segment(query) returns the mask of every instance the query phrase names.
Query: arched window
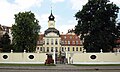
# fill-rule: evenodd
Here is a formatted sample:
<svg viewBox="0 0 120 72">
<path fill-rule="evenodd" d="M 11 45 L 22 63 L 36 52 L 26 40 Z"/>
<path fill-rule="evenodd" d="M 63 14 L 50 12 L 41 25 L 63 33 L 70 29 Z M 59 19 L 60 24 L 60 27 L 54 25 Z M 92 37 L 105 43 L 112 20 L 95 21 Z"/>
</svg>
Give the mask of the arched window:
<svg viewBox="0 0 120 72">
<path fill-rule="evenodd" d="M 78 51 L 78 47 L 76 47 L 76 51 Z"/>
<path fill-rule="evenodd" d="M 53 52 L 53 47 L 51 47 L 51 52 Z"/>
<path fill-rule="evenodd" d="M 70 47 L 68 47 L 68 51 L 70 51 Z"/>
<path fill-rule="evenodd" d="M 73 46 L 73 51 L 75 51 L 75 48 Z"/>
<path fill-rule="evenodd" d="M 62 46 L 62 51 L 64 51 L 64 48 Z"/>
<path fill-rule="evenodd" d="M 57 45 L 58 44 L 58 40 L 56 38 L 55 40 L 55 44 Z"/>
<path fill-rule="evenodd" d="M 47 39 L 47 45 L 49 45 L 49 39 Z"/>
<path fill-rule="evenodd" d="M 51 39 L 51 45 L 53 45 L 53 39 Z"/>
<path fill-rule="evenodd" d="M 49 47 L 47 47 L 47 52 L 49 52 Z"/>
<path fill-rule="evenodd" d="M 56 47 L 55 46 L 55 51 L 58 52 L 58 48 Z"/>
<path fill-rule="evenodd" d="M 70 41 L 68 41 L 68 44 L 70 44 Z"/>
<path fill-rule="evenodd" d="M 40 47 L 40 51 L 42 51 L 42 47 Z"/>
</svg>

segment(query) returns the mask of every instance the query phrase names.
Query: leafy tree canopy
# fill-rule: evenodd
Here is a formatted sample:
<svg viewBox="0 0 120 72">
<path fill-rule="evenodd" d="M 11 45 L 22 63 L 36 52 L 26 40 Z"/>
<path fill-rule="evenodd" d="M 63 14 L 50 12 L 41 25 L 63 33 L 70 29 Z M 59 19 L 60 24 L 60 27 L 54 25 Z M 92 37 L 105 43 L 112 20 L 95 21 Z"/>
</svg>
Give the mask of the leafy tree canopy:
<svg viewBox="0 0 120 72">
<path fill-rule="evenodd" d="M 112 49 L 115 45 L 114 41 L 116 40 L 118 33 L 117 35 L 118 31 L 118 30 L 116 26 L 116 21 L 117 15 L 119 11 L 119 7 L 114 4 L 109 2 L 109 0 L 88 0 L 88 3 L 85 5 L 84 5 L 82 10 L 77 12 L 75 15 L 76 19 L 78 20 L 78 24 L 75 27 L 75 33 L 78 35 L 80 35 L 82 40 L 84 40 L 84 44 L 83 42 L 84 48 L 85 48 L 87 52 L 100 52 L 100 48 L 101 49 L 105 52 L 113 50 Z"/>
<path fill-rule="evenodd" d="M 11 48 L 11 41 L 9 36 L 8 33 L 5 33 L 1 39 L 1 43 L 2 51 L 5 52 L 10 52 Z"/>
<path fill-rule="evenodd" d="M 38 38 L 38 34 L 40 30 L 40 25 L 39 27 L 38 21 L 35 17 L 34 13 L 30 12 L 20 12 L 17 14 L 15 14 L 15 23 L 12 27 L 13 42 L 14 50 L 18 52 L 23 52 L 25 50 L 31 52 L 35 51 L 36 46 Z"/>
</svg>

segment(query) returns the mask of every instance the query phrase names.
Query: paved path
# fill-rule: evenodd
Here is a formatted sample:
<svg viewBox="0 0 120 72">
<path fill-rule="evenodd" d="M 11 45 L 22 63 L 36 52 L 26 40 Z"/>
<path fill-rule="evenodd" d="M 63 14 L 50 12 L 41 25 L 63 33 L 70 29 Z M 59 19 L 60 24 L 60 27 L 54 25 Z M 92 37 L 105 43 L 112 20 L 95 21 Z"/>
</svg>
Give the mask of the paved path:
<svg viewBox="0 0 120 72">
<path fill-rule="evenodd" d="M 120 66 L 77 66 L 62 64 L 58 64 L 55 66 L 0 66 L 0 72 L 120 72 Z"/>
</svg>

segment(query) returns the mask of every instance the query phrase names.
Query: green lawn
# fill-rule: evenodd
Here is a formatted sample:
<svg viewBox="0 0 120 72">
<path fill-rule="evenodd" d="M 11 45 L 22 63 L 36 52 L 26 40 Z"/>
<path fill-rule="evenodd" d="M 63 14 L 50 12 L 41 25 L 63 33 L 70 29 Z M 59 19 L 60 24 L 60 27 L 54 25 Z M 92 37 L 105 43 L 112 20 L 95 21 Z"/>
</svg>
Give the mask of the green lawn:
<svg viewBox="0 0 120 72">
<path fill-rule="evenodd" d="M 57 66 L 53 64 L 48 65 L 42 64 L 0 64 L 0 66 Z"/>
<path fill-rule="evenodd" d="M 78 66 L 120 66 L 120 64 L 73 64 L 71 65 Z"/>
</svg>

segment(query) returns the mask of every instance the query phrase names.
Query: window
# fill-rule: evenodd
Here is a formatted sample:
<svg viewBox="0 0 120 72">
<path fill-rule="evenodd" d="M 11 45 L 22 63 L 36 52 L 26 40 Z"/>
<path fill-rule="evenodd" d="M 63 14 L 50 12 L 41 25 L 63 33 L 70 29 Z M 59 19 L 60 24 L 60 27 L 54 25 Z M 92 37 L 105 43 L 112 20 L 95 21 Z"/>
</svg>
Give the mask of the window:
<svg viewBox="0 0 120 72">
<path fill-rule="evenodd" d="M 51 52 L 53 52 L 53 47 L 51 47 Z"/>
<path fill-rule="evenodd" d="M 65 41 L 65 44 L 67 44 L 67 41 Z"/>
<path fill-rule="evenodd" d="M 56 46 L 58 43 L 57 38 L 55 41 Z"/>
<path fill-rule="evenodd" d="M 64 48 L 62 46 L 62 51 L 64 51 Z"/>
<path fill-rule="evenodd" d="M 68 41 L 68 44 L 70 44 L 70 41 Z"/>
<path fill-rule="evenodd" d="M 58 52 L 58 48 L 56 47 L 55 46 L 55 51 Z"/>
<path fill-rule="evenodd" d="M 40 47 L 40 51 L 42 51 L 42 47 Z"/>
<path fill-rule="evenodd" d="M 47 45 L 49 45 L 49 39 L 47 39 Z"/>
<path fill-rule="evenodd" d="M 76 51 L 78 51 L 78 47 L 76 47 Z"/>
<path fill-rule="evenodd" d="M 73 41 L 72 44 L 75 44 L 75 41 Z"/>
<path fill-rule="evenodd" d="M 68 47 L 68 51 L 70 51 L 70 47 Z"/>
<path fill-rule="evenodd" d="M 96 55 L 91 55 L 90 58 L 92 59 L 96 59 Z"/>
<path fill-rule="evenodd" d="M 66 36 L 63 37 L 66 39 Z"/>
<path fill-rule="evenodd" d="M 34 56 L 33 55 L 29 55 L 29 59 L 34 59 Z"/>
<path fill-rule="evenodd" d="M 77 46 L 78 45 L 78 41 L 76 41 Z"/>
<path fill-rule="evenodd" d="M 66 46 L 65 49 L 63 50 L 66 50 Z"/>
<path fill-rule="evenodd" d="M 75 51 L 74 48 L 73 46 L 73 51 Z"/>
<path fill-rule="evenodd" d="M 39 50 L 39 47 L 37 47 L 37 50 Z"/>
<path fill-rule="evenodd" d="M 47 52 L 49 52 L 49 47 L 47 47 Z"/>
<path fill-rule="evenodd" d="M 51 39 L 51 45 L 53 45 L 53 39 Z"/>
<path fill-rule="evenodd" d="M 64 41 L 61 41 L 62 44 L 64 44 Z"/>
<path fill-rule="evenodd" d="M 72 39 L 72 36 L 70 36 L 70 39 Z"/>
<path fill-rule="evenodd" d="M 6 59 L 9 57 L 7 55 L 3 55 L 3 58 Z"/>
<path fill-rule="evenodd" d="M 80 46 L 80 51 L 82 51 L 82 48 Z"/>
</svg>

